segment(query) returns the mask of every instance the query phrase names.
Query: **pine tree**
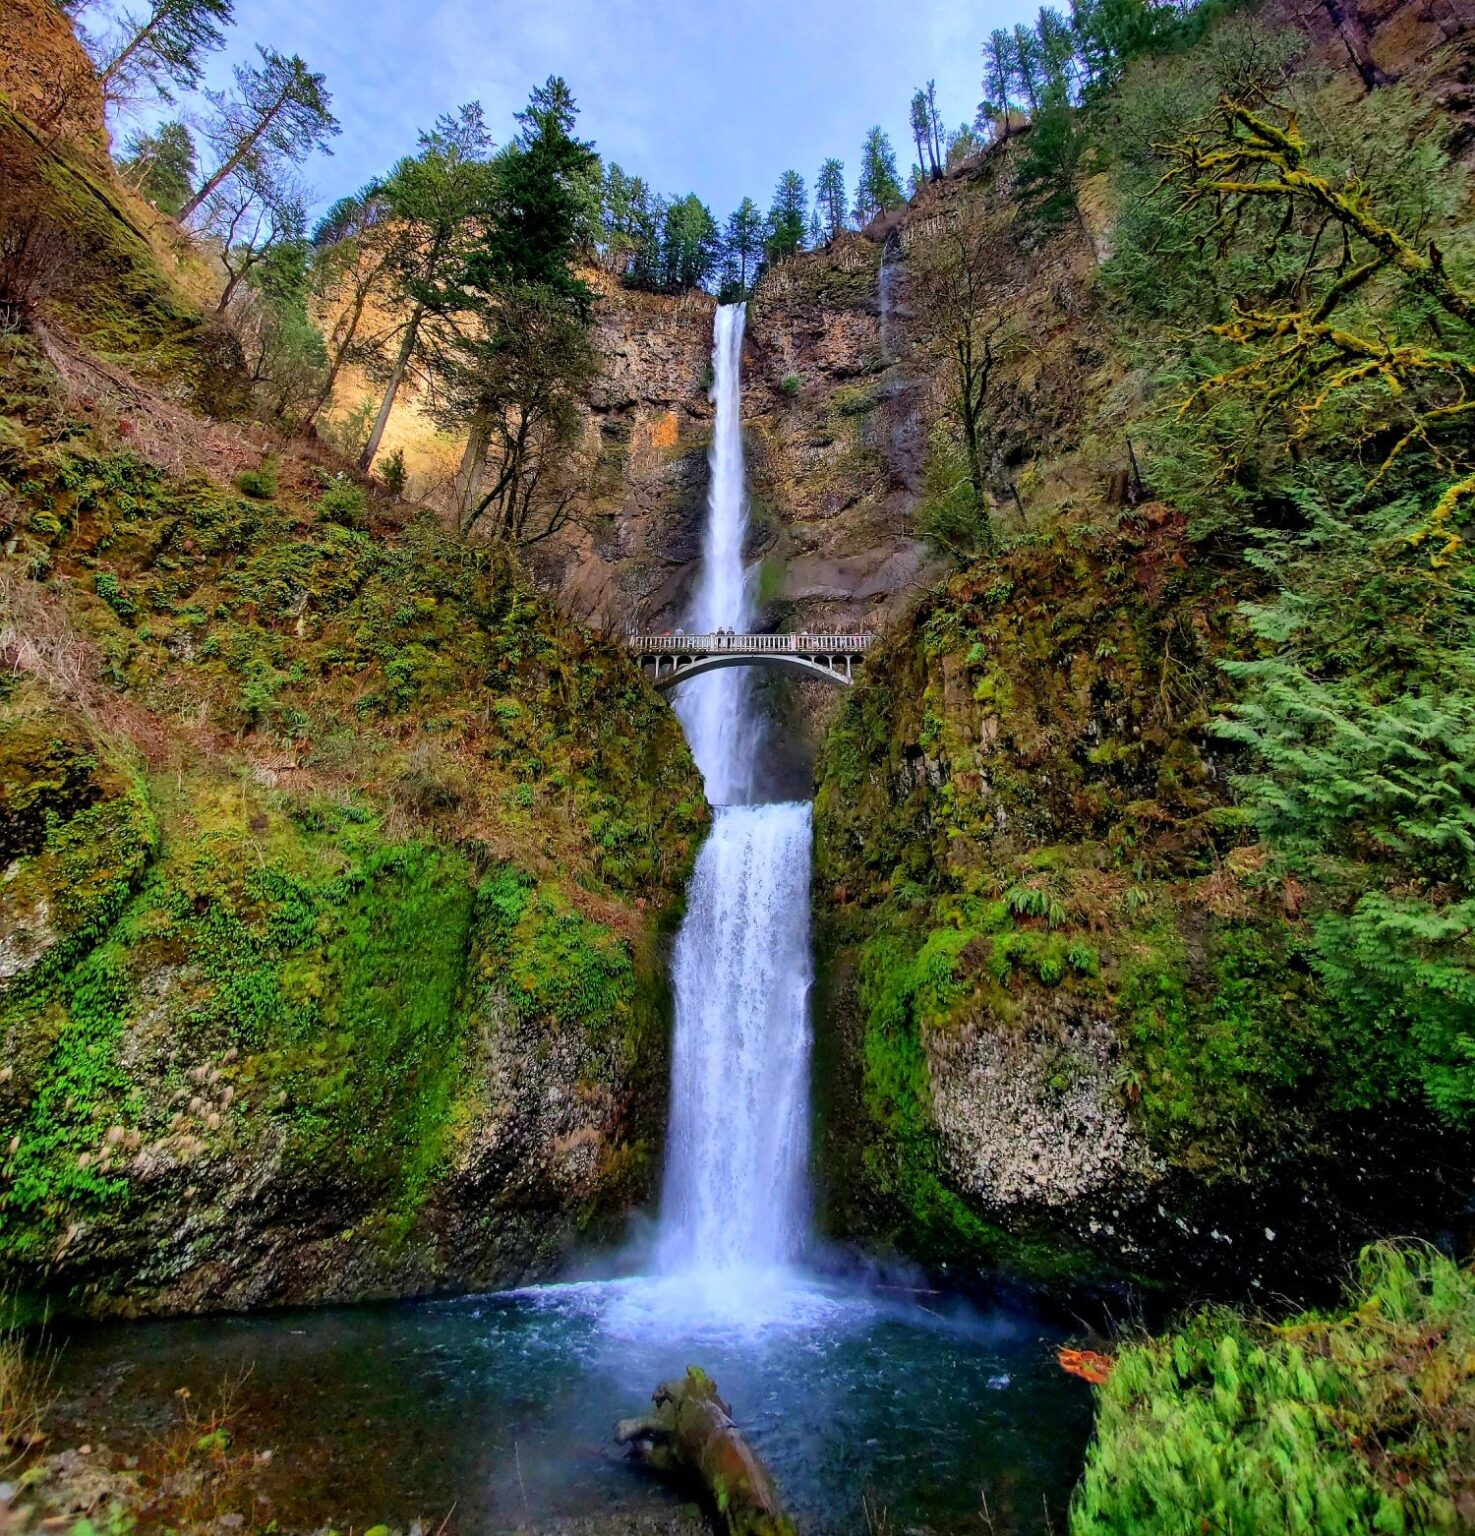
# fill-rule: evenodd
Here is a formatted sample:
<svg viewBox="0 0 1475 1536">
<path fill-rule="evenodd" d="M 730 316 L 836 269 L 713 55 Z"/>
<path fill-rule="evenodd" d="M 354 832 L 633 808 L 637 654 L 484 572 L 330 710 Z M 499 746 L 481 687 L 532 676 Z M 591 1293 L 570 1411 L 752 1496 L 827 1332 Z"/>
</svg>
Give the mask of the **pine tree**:
<svg viewBox="0 0 1475 1536">
<path fill-rule="evenodd" d="M 721 241 L 717 224 L 710 211 L 693 193 L 672 202 L 666 208 L 662 234 L 662 254 L 664 286 L 672 291 L 700 287 L 718 268 L 721 258 Z"/>
<path fill-rule="evenodd" d="M 1014 26 L 1013 79 L 1022 100 L 1027 103 L 1032 116 L 1038 111 L 1041 99 L 1041 68 L 1040 45 L 1035 30 L 1022 23 Z"/>
<path fill-rule="evenodd" d="M 807 197 L 803 179 L 793 169 L 784 172 L 776 188 L 769 215 L 769 230 L 766 249 L 769 261 L 779 261 L 802 249 L 807 225 Z"/>
<path fill-rule="evenodd" d="M 1075 41 L 1070 24 L 1059 10 L 1049 6 L 1042 6 L 1037 17 L 1035 32 L 1036 51 L 1045 92 L 1054 92 L 1068 101 L 1074 97 Z"/>
<path fill-rule="evenodd" d="M 1002 137 L 1007 138 L 1010 133 L 1011 96 L 1015 74 L 1015 49 L 1013 36 L 1005 29 L 995 29 L 984 45 L 984 85 L 985 99 L 979 110 L 980 126 L 989 122 L 1002 122 Z"/>
<path fill-rule="evenodd" d="M 843 162 L 830 157 L 822 165 L 816 183 L 815 209 L 822 222 L 825 241 L 833 240 L 844 228 L 847 218 L 847 204 Z"/>
<path fill-rule="evenodd" d="M 430 319 L 451 317 L 466 303 L 458 285 L 482 223 L 490 218 L 495 201 L 496 181 L 489 159 L 492 146 L 479 103 L 471 103 L 438 119 L 434 130 L 420 135 L 420 153 L 402 160 L 384 182 L 384 194 L 399 238 L 392 262 L 393 285 L 404 319 L 395 353 L 386 370 L 386 387 L 374 426 L 358 462 L 367 471 L 376 454 L 400 385 L 411 366 L 427 364 L 431 339 L 427 329 Z"/>
<path fill-rule="evenodd" d="M 124 35 L 116 51 L 99 69 L 99 80 L 109 101 L 125 97 L 146 83 L 166 101 L 173 100 L 169 86 L 193 91 L 201 84 L 204 55 L 224 45 L 224 28 L 233 23 L 233 0 L 156 0 L 147 14 L 139 18 L 125 11 L 123 18 Z"/>
<path fill-rule="evenodd" d="M 857 186 L 854 214 L 857 224 L 862 226 L 878 215 L 900 205 L 903 201 L 895 153 L 888 136 L 878 125 L 868 131 L 861 155 L 861 171 Z"/>
<path fill-rule="evenodd" d="M 765 245 L 765 223 L 762 213 L 751 198 L 744 198 L 738 209 L 728 218 L 725 233 L 725 250 L 730 285 L 740 294 L 746 294 L 756 273 Z"/>
<path fill-rule="evenodd" d="M 120 168 L 132 183 L 163 213 L 175 216 L 188 200 L 196 172 L 196 153 L 193 139 L 188 129 L 181 121 L 164 123 L 156 132 L 136 132 L 129 138 Z"/>
<path fill-rule="evenodd" d="M 591 185 L 599 182 L 599 162 L 592 145 L 573 136 L 577 108 L 565 80 L 552 75 L 530 95 L 529 104 L 515 116 L 521 131 L 495 160 L 495 211 L 482 240 L 466 265 L 470 283 L 484 292 L 505 284 L 537 284 L 551 289 L 583 313 L 593 299 L 586 285 L 570 271 L 573 255 L 594 237 Z"/>
<path fill-rule="evenodd" d="M 342 130 L 330 110 L 331 99 L 321 74 L 313 74 L 299 56 L 286 57 L 270 49 L 258 48 L 261 64 L 234 66 L 235 93 L 206 92 L 213 110 L 205 132 L 220 158 L 216 168 L 181 210 L 180 219 L 188 219 L 226 179 L 249 159 L 268 172 L 279 165 L 299 163 L 317 149 L 330 154 L 327 141 Z"/>
</svg>

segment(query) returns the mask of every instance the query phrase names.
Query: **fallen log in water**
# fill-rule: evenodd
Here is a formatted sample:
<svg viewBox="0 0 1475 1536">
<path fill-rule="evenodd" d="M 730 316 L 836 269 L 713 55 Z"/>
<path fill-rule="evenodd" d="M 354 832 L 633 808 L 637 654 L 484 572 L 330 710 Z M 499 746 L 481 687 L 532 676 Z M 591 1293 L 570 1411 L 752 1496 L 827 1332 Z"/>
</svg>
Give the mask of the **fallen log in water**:
<svg viewBox="0 0 1475 1536">
<path fill-rule="evenodd" d="M 715 1383 L 699 1368 L 690 1366 L 684 1378 L 660 1384 L 653 1397 L 654 1413 L 618 1423 L 615 1435 L 631 1457 L 666 1477 L 694 1480 L 704 1492 L 726 1536 L 798 1536 L 792 1520 L 783 1512 L 773 1480 L 732 1420 L 730 1407 L 719 1398 Z"/>
</svg>

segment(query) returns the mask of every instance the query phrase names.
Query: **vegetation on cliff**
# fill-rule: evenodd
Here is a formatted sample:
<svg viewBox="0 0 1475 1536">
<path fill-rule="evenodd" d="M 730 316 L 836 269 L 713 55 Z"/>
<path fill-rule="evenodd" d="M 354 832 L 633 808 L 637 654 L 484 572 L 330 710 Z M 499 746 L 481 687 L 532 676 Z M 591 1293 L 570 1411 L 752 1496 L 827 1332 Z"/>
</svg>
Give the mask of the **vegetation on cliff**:
<svg viewBox="0 0 1475 1536">
<path fill-rule="evenodd" d="M 1067 263 L 1088 233 L 1028 218 L 1000 197 L 1031 148 L 997 151 L 972 201 L 966 187 L 923 218 L 910 242 L 920 338 L 952 403 L 932 435 L 938 487 L 920 517 L 942 548 L 979 559 L 923 603 L 840 714 L 820 768 L 818 879 L 828 901 L 840 1028 L 856 1066 L 836 1090 L 864 1108 L 873 1132 L 843 1216 L 897 1234 L 930 1255 L 1011 1249 L 1001 1234 L 1060 1229 L 1122 1268 L 1182 1246 L 1188 1266 L 1216 1263 L 1199 1239 L 1201 1214 L 1234 1239 L 1230 1269 L 1251 1270 L 1279 1226 L 1222 1204 L 1350 1138 L 1454 1131 L 1468 1123 L 1471 982 L 1468 753 L 1469 579 L 1459 528 L 1468 471 L 1464 396 L 1470 360 L 1466 181 L 1442 146 L 1452 130 L 1435 105 L 1440 66 L 1369 96 L 1306 55 L 1304 35 L 1233 18 L 1204 45 L 1140 60 L 1076 116 L 1098 169 L 1091 197 L 1116 209 L 1110 257 L 1073 303 L 1098 336 L 1097 370 L 1070 421 L 1033 390 L 1072 315 L 1045 314 L 1020 260 Z M 1046 1130 L 1035 1176 L 1020 1180 L 987 1131 L 989 1085 L 1024 1077 Z M 1084 457 L 1121 462 L 1113 504 L 1060 492 Z M 1152 1214 L 1152 1188 L 1173 1188 L 1182 1233 Z M 1185 1182 L 1226 1192 L 1200 1208 Z"/>
<path fill-rule="evenodd" d="M 658 924 L 680 891 L 706 812 L 678 726 L 618 650 L 572 627 L 535 594 L 505 544 L 475 547 L 316 452 L 195 413 L 150 381 L 186 382 L 198 404 L 217 402 L 238 368 L 98 169 L 7 116 L 1 126 L 36 249 L 5 269 L 20 322 L 0 343 L 0 516 L 5 544 L 0 830 L 6 867 L 0 994 L 0 1255 L 15 1285 L 97 1306 L 191 1305 L 396 1290 L 525 1272 L 645 1190 L 664 1074 Z M 286 1222 L 298 1235 L 290 1261 L 248 1235 Z M 76 263 L 44 274 L 37 257 L 54 246 Z"/>
</svg>

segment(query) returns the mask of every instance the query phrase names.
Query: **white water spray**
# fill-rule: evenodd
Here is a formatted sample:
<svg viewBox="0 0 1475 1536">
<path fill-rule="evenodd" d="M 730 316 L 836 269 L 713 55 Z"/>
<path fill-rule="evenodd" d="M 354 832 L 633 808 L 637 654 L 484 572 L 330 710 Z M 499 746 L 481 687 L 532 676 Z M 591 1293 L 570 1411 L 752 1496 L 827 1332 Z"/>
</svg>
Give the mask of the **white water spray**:
<svg viewBox="0 0 1475 1536">
<path fill-rule="evenodd" d="M 732 667 L 680 684 L 676 705 L 714 807 L 714 825 L 698 861 L 673 962 L 676 1019 L 669 1133 L 659 1252 L 664 1272 L 735 1277 L 716 1286 L 728 1304 L 742 1304 L 749 1285 L 737 1273 L 780 1266 L 797 1257 L 806 1231 L 810 957 L 809 911 L 810 809 L 807 804 L 753 804 L 756 762 L 762 752 L 761 731 L 746 670 Z M 741 557 L 748 524 L 741 427 L 741 354 L 745 307 L 731 304 L 717 309 L 713 352 L 716 412 L 703 560 L 690 620 L 697 632 L 750 628 L 755 617 Z"/>
</svg>

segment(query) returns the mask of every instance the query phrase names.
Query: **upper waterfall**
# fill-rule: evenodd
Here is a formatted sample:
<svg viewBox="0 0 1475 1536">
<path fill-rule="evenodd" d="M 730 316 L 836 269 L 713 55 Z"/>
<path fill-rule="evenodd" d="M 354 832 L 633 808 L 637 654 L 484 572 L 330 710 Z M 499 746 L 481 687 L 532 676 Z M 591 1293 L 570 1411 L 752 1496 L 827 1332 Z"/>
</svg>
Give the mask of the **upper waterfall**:
<svg viewBox="0 0 1475 1536">
<path fill-rule="evenodd" d="M 720 305 L 714 323 L 713 366 L 714 429 L 709 456 L 710 479 L 699 576 L 688 618 L 689 627 L 698 633 L 751 629 L 755 614 L 743 559 L 748 519 L 742 427 L 741 364 L 746 305 Z M 727 670 L 683 686 L 674 703 L 706 785 L 708 801 L 717 806 L 749 803 L 754 797 L 762 730 L 753 708 L 751 678 L 741 670 Z"/>
</svg>

